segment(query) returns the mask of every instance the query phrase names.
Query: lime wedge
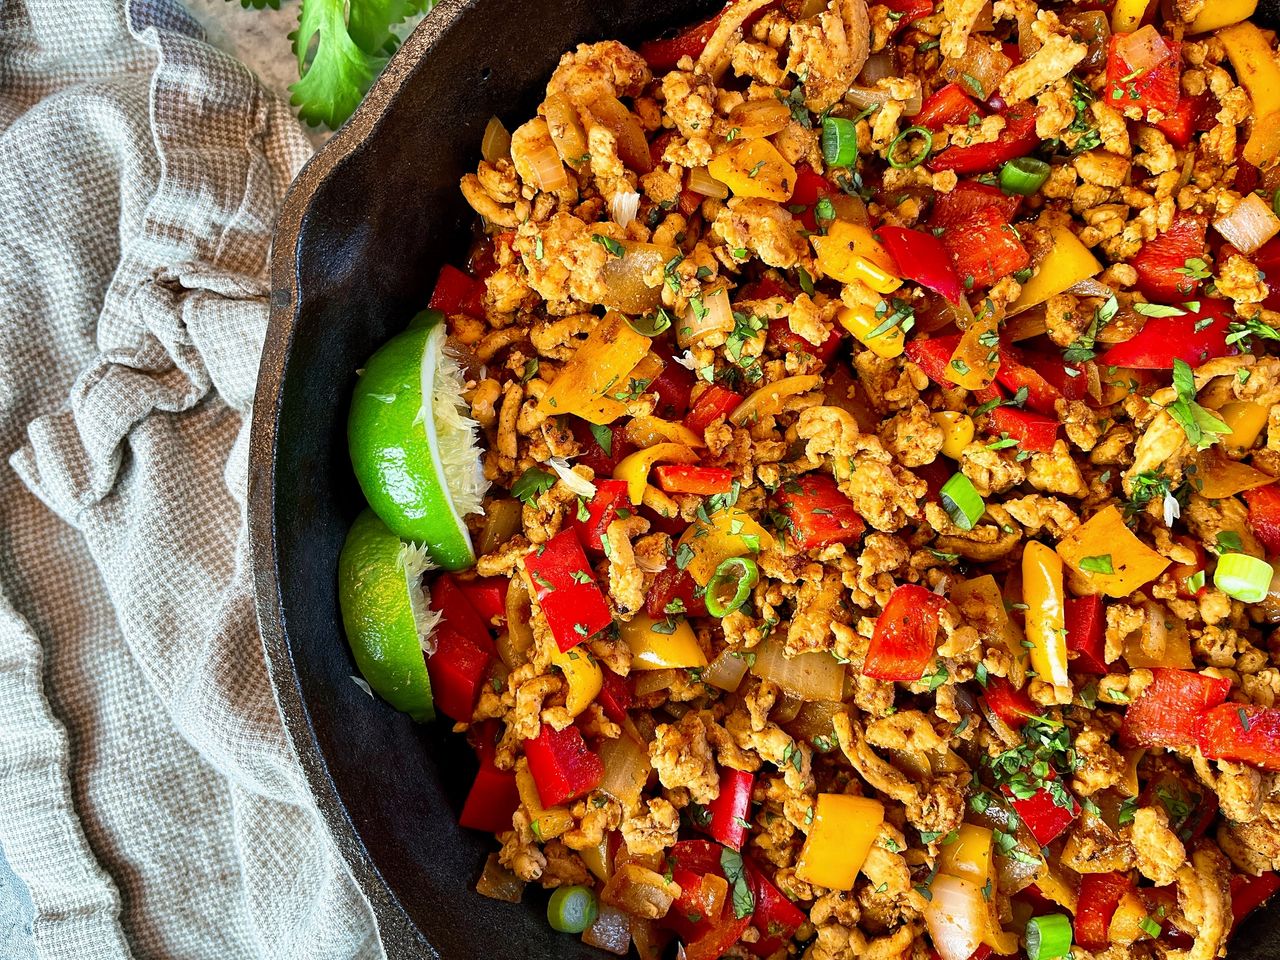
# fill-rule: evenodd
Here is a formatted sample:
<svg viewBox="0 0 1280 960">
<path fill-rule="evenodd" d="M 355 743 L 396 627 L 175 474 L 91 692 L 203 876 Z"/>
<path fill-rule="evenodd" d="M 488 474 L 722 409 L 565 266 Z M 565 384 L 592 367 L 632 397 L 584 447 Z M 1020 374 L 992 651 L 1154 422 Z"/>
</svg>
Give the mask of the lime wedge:
<svg viewBox="0 0 1280 960">
<path fill-rule="evenodd" d="M 349 452 L 358 481 L 372 509 L 398 538 L 423 544 L 434 562 L 445 569 L 464 569 L 475 560 L 474 550 L 463 517 L 480 511 L 487 483 L 483 475 L 477 425 L 469 416 L 461 399 L 465 380 L 456 358 L 446 349 L 446 327 L 439 311 L 424 311 L 407 330 L 383 345 L 369 360 L 355 388 L 348 421 Z"/>
<path fill-rule="evenodd" d="M 360 671 L 372 690 L 397 709 L 409 714 L 414 720 L 425 721 L 434 718 L 433 699 L 424 655 L 430 651 L 439 614 L 429 609 L 429 597 L 422 581 L 422 574 L 433 567 L 423 548 L 402 542 L 371 510 L 364 510 L 352 525 L 339 558 L 339 602 L 346 635 Z"/>
</svg>

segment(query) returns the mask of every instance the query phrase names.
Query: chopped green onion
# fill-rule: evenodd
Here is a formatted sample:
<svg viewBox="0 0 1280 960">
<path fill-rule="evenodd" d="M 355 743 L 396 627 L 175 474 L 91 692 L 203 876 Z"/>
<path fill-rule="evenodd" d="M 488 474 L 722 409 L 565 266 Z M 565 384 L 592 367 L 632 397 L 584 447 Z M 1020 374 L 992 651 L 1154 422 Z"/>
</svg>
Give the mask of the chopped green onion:
<svg viewBox="0 0 1280 960">
<path fill-rule="evenodd" d="M 757 565 L 753 560 L 743 557 L 734 557 L 726 560 L 719 564 L 707 586 L 705 596 L 705 603 L 708 613 L 717 617 L 723 617 L 742 607 L 759 578 Z"/>
<path fill-rule="evenodd" d="M 1140 928 L 1149 936 L 1154 939 L 1159 937 L 1162 930 L 1161 924 L 1151 916 L 1145 916 L 1139 922 Z"/>
<path fill-rule="evenodd" d="M 913 126 L 902 131 L 890 144 L 886 155 L 889 163 L 892 167 L 899 169 L 909 169 L 920 165 L 931 155 L 933 131 L 921 126 Z M 897 146 L 906 138 L 914 134 L 923 138 L 922 142 L 923 148 L 918 154 L 904 161 L 896 159 Z"/>
<path fill-rule="evenodd" d="M 821 137 L 821 148 L 824 160 L 828 166 L 847 168 L 854 166 L 858 158 L 858 148 L 856 126 L 851 120 L 840 117 L 828 116 L 823 121 Z"/>
<path fill-rule="evenodd" d="M 1257 603 L 1266 598 L 1274 573 L 1271 565 L 1264 560 L 1242 553 L 1224 553 L 1219 557 L 1214 576 L 1214 585 L 1232 598 L 1248 603 Z"/>
<path fill-rule="evenodd" d="M 1189 593 L 1194 594 L 1198 593 L 1205 585 L 1205 571 L 1202 569 L 1189 577 L 1185 578 L 1184 583 L 1186 589 Z"/>
<path fill-rule="evenodd" d="M 1026 947 L 1029 960 L 1055 960 L 1066 956 L 1071 948 L 1073 933 L 1070 919 L 1064 914 L 1059 913 L 1031 918 L 1026 927 Z"/>
<path fill-rule="evenodd" d="M 1048 163 L 1033 157 L 1021 157 L 1007 162 L 1000 168 L 999 181 L 1000 188 L 1007 193 L 1025 196 L 1033 195 L 1041 188 L 1050 176 L 1051 169 Z"/>
<path fill-rule="evenodd" d="M 584 886 L 577 885 L 557 888 L 550 897 L 547 910 L 548 921 L 551 927 L 559 932 L 572 933 L 582 933 L 594 923 L 598 915 L 599 909 L 596 897 L 592 890 Z"/>
<path fill-rule="evenodd" d="M 969 479 L 962 473 L 956 473 L 943 486 L 940 493 L 941 503 L 952 521 L 958 527 L 964 530 L 972 530 L 985 513 L 985 504 Z"/>
<path fill-rule="evenodd" d="M 1272 208 L 1278 218 L 1280 216 L 1280 188 L 1278 188 L 1273 192 Z"/>
</svg>

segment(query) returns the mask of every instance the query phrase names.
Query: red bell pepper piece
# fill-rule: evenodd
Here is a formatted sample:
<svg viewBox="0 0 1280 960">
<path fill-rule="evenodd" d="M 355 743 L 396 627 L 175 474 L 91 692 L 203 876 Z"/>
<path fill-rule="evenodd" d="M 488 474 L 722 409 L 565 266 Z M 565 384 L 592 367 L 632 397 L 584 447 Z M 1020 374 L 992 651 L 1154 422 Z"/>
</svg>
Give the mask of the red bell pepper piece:
<svg viewBox="0 0 1280 960">
<path fill-rule="evenodd" d="M 955 272 L 967 288 L 988 288 L 1000 280 L 1029 266 L 1031 262 L 1029 254 L 1015 230 L 999 208 L 993 206 L 980 209 L 964 225 L 945 229 L 941 240 L 950 253 Z"/>
<path fill-rule="evenodd" d="M 962 124 L 967 122 L 971 116 L 985 117 L 985 111 L 959 84 L 951 83 L 940 88 L 924 100 L 920 112 L 914 117 L 914 122 L 931 130 L 940 131 L 946 124 Z"/>
<path fill-rule="evenodd" d="M 1190 589 L 1187 582 L 1198 573 L 1206 573 L 1206 554 L 1202 544 L 1188 536 L 1179 535 L 1174 538 L 1177 543 L 1195 553 L 1196 557 L 1195 562 L 1188 564 L 1174 563 L 1168 570 L 1168 576 L 1177 587 L 1178 595 L 1184 599 L 1196 599 L 1205 593 L 1207 586 L 1203 583 L 1195 590 Z"/>
<path fill-rule="evenodd" d="M 1183 301 L 1194 297 L 1202 282 L 1185 273 L 1188 260 L 1205 258 L 1207 248 L 1206 238 L 1208 221 L 1206 216 L 1179 213 L 1173 220 L 1169 229 L 1143 245 L 1129 261 L 1138 274 L 1137 288 L 1150 300 L 1171 303 Z"/>
<path fill-rule="evenodd" d="M 664 356 L 664 366 L 661 374 L 651 382 L 646 392 L 656 395 L 658 400 L 654 415 L 667 420 L 680 420 L 689 410 L 691 392 L 694 384 L 694 376 L 692 372 L 674 361 L 668 356 Z"/>
<path fill-rule="evenodd" d="M 576 417 L 569 417 L 570 429 L 583 452 L 576 462 L 590 467 L 596 476 L 603 477 L 611 475 L 618 462 L 633 450 L 633 446 L 625 439 L 624 426 L 620 421 L 609 428 L 607 440 L 608 450 L 600 444 L 586 421 Z"/>
<path fill-rule="evenodd" d="M 1165 135 L 1173 145 L 1181 149 L 1185 148 L 1189 145 L 1194 132 L 1196 104 L 1194 98 L 1182 97 L 1174 110 L 1164 118 L 1153 125 Z"/>
<path fill-rule="evenodd" d="M 726 908 L 719 922 L 700 938 L 686 945 L 684 953 L 686 960 L 718 960 L 723 957 L 730 947 L 739 940 L 751 923 L 750 915 L 737 919 L 731 906 Z"/>
<path fill-rule="evenodd" d="M 1280 237 L 1276 237 L 1267 242 L 1264 246 L 1255 252 L 1252 258 L 1254 265 L 1265 273 L 1267 277 L 1280 277 Z M 1271 291 L 1267 299 L 1262 302 L 1265 309 L 1280 310 L 1280 283 L 1273 282 L 1269 284 Z"/>
<path fill-rule="evenodd" d="M 1148 111 L 1156 110 L 1167 116 L 1176 112 L 1179 103 L 1181 70 L 1181 42 L 1163 39 L 1170 51 L 1169 56 L 1137 77 L 1123 55 L 1123 46 L 1128 40 L 1128 34 L 1114 34 L 1110 39 L 1107 66 L 1106 102 L 1122 112 L 1131 107 L 1138 107 L 1146 115 Z"/>
<path fill-rule="evenodd" d="M 1192 725 L 1195 741 L 1206 758 L 1234 760 L 1274 772 L 1280 771 L 1280 709 L 1250 705 L 1223 703 L 1212 707 L 1196 717 Z"/>
<path fill-rule="evenodd" d="M 1060 355 L 1048 355 L 1032 351 L 1023 351 L 1022 355 L 1027 364 L 1048 384 L 1067 400 L 1085 400 L 1088 396 L 1088 382 L 1085 365 L 1081 363 L 1070 363 L 1063 361 Z"/>
<path fill-rule="evenodd" d="M 443 573 L 433 581 L 430 590 L 430 608 L 440 613 L 444 623 L 480 648 L 492 653 L 497 651 L 485 619 L 473 606 L 455 578 L 450 573 Z"/>
<path fill-rule="evenodd" d="M 865 522 L 850 499 L 840 490 L 832 477 L 825 474 L 808 474 L 786 481 L 778 491 L 776 497 L 780 511 L 790 522 L 790 536 L 799 547 L 806 550 L 857 540 L 865 532 Z"/>
<path fill-rule="evenodd" d="M 743 400 L 743 396 L 714 384 L 706 389 L 698 398 L 684 421 L 684 425 L 700 435 L 717 419 L 728 416 Z"/>
<path fill-rule="evenodd" d="M 1074 940 L 1088 950 L 1104 950 L 1109 944 L 1109 925 L 1124 895 L 1133 889 L 1132 881 L 1127 874 L 1113 871 L 1106 873 L 1082 874 L 1075 920 Z"/>
<path fill-rule="evenodd" d="M 632 508 L 627 482 L 623 480 L 604 479 L 595 481 L 596 494 L 585 507 L 587 516 L 584 521 L 575 510 L 568 524 L 577 532 L 585 549 L 595 555 L 604 556 L 603 537 L 610 523 L 617 519 L 619 510 Z"/>
<path fill-rule="evenodd" d="M 495 764 L 497 725 L 495 721 L 487 721 L 479 726 L 480 736 L 477 745 L 479 768 L 460 815 L 459 822 L 461 826 L 491 834 L 499 833 L 512 829 L 512 816 L 520 803 L 514 772 L 500 770 Z"/>
<path fill-rule="evenodd" d="M 571 725 L 559 731 L 543 723 L 537 738 L 524 741 L 524 751 L 543 807 L 557 806 L 582 797 L 598 786 L 603 778 L 603 765 L 599 757 L 588 749 L 578 728 Z"/>
<path fill-rule="evenodd" d="M 674 562 L 669 562 L 667 566 L 657 574 L 646 601 L 646 614 L 655 619 L 661 619 L 676 613 L 683 612 L 693 617 L 706 615 L 705 601 L 696 583 L 686 570 L 679 569 Z"/>
<path fill-rule="evenodd" d="M 1240 924 L 1247 916 L 1267 902 L 1280 888 L 1280 873 L 1268 872 L 1256 877 L 1240 874 L 1233 874 L 1230 881 L 1231 903 L 1233 918 L 1232 934 Z"/>
<path fill-rule="evenodd" d="M 622 677 L 608 669 L 602 669 L 603 682 L 601 690 L 596 698 L 608 718 L 616 723 L 623 723 L 634 700 L 629 679 Z"/>
<path fill-rule="evenodd" d="M 1280 486 L 1273 484 L 1242 492 L 1248 507 L 1248 523 L 1251 531 L 1272 557 L 1280 552 Z"/>
<path fill-rule="evenodd" d="M 997 381 L 1014 393 L 1023 387 L 1027 389 L 1026 408 L 1056 418 L 1056 402 L 1064 397 L 1062 392 L 1045 378 L 1038 370 L 1024 362 L 1026 358 L 1020 350 L 1013 346 L 1002 344 L 999 349 L 1000 365 L 996 374 Z"/>
<path fill-rule="evenodd" d="M 989 708 L 1013 730 L 1020 730 L 1026 723 L 1028 718 L 1038 713 L 1035 706 L 1026 692 L 1013 686 L 1007 678 L 991 676 L 988 680 L 984 695 Z"/>
<path fill-rule="evenodd" d="M 1148 806 L 1163 805 L 1168 815 L 1170 828 L 1185 841 L 1200 837 L 1214 821 L 1219 807 L 1216 794 L 1201 787 L 1188 776 L 1184 777 L 1168 769 L 1161 769 L 1147 781 L 1138 799 L 1138 806 Z"/>
<path fill-rule="evenodd" d="M 798 217 L 805 229 L 812 232 L 818 229 L 815 206 L 820 198 L 837 195 L 840 191 L 833 184 L 806 164 L 801 164 L 797 166 L 795 187 L 787 205 Z"/>
<path fill-rule="evenodd" d="M 944 376 L 947 366 L 960 340 L 960 335 L 956 334 L 928 339 L 914 339 L 905 345 L 905 356 L 918 366 L 931 380 L 941 385 L 956 386 Z"/>
<path fill-rule="evenodd" d="M 684 28 L 671 37 L 663 39 L 649 40 L 640 44 L 638 51 L 654 71 L 665 72 L 674 69 L 681 57 L 688 56 L 696 60 L 704 50 L 726 10 L 722 10 L 709 19 Z M 743 26 L 749 26 L 777 4 L 768 4 L 747 18 Z M 731 7 L 736 0 L 728 0 L 724 9 Z"/>
<path fill-rule="evenodd" d="M 612 614 L 595 578 L 575 529 L 570 526 L 530 552 L 525 559 L 525 565 L 535 589 L 535 595 L 560 650 L 566 652 L 612 624 Z"/>
<path fill-rule="evenodd" d="M 1065 603 L 1065 624 L 1067 647 L 1074 669 L 1082 673 L 1105 675 L 1109 672 L 1105 660 L 1105 610 L 1102 597 L 1095 595 L 1068 599 Z"/>
<path fill-rule="evenodd" d="M 925 668 L 934 655 L 939 613 L 945 604 L 945 599 L 918 585 L 904 584 L 895 589 L 876 622 L 862 671 L 864 675 L 875 679 L 909 682 L 920 680 Z"/>
<path fill-rule="evenodd" d="M 990 411 L 991 430 L 1017 440 L 1022 449 L 1035 452 L 1052 452 L 1057 437 L 1058 423 L 1056 419 L 1008 406 L 1000 406 Z"/>
<path fill-rule="evenodd" d="M 485 319 L 484 302 L 485 284 L 451 265 L 445 265 L 441 270 L 437 283 L 428 304 L 431 309 L 439 310 L 447 315 L 462 313 L 477 319 Z"/>
<path fill-rule="evenodd" d="M 505 620 L 505 599 L 509 580 L 501 577 L 488 577 L 471 580 L 457 581 L 457 585 L 471 606 L 490 628 Z"/>
<path fill-rule="evenodd" d="M 461 722 L 470 722 L 485 677 L 495 657 L 491 651 L 460 633 L 445 621 L 436 631 L 436 651 L 426 660 L 435 708 L 452 719 Z"/>
<path fill-rule="evenodd" d="M 954 470 L 944 458 L 938 458 L 929 463 L 912 469 L 916 476 L 925 482 L 928 491 L 926 499 L 930 502 L 940 502 L 940 493 L 942 488 L 954 474 Z"/>
<path fill-rule="evenodd" d="M 1020 196 L 1006 194 L 996 187 L 968 180 L 961 180 L 951 192 L 938 195 L 929 222 L 929 227 L 964 227 L 977 212 L 987 207 L 995 207 L 1003 213 L 1005 222 L 1011 222 L 1019 211 L 1022 201 Z"/>
<path fill-rule="evenodd" d="M 676 932 L 680 939 L 687 943 L 692 942 L 704 936 L 718 924 L 723 912 L 723 903 L 719 913 L 712 915 L 711 906 L 703 895 L 703 882 L 707 874 L 698 873 L 677 864 L 671 867 L 671 880 L 680 886 L 681 892 L 672 904 L 662 923 Z"/>
<path fill-rule="evenodd" d="M 1200 301 L 1200 310 L 1180 316 L 1147 318 L 1143 328 L 1133 337 L 1110 348 L 1099 360 L 1100 364 L 1141 369 L 1172 370 L 1174 359 L 1182 359 L 1194 368 L 1210 359 L 1238 353 L 1237 347 L 1227 344 L 1228 329 L 1233 315 L 1227 301 L 1207 298 Z M 1196 329 L 1205 320 L 1207 325 Z"/>
<path fill-rule="evenodd" d="M 1007 124 L 998 141 L 965 146 L 953 145 L 931 157 L 926 164 L 930 169 L 936 171 L 954 170 L 957 174 L 978 173 L 993 171 L 1006 162 L 1031 153 L 1042 142 L 1036 131 L 1036 108 L 1028 104 L 1017 104 L 1005 113 Z"/>
<path fill-rule="evenodd" d="M 1080 807 L 1074 796 L 1063 788 L 1070 807 L 1063 807 L 1056 802 L 1052 791 L 1046 787 L 1039 788 L 1035 794 L 1027 798 L 1018 798 L 1009 786 L 1005 785 L 1001 789 L 1009 798 L 1010 804 L 1022 819 L 1036 840 L 1042 847 L 1052 842 L 1079 816 Z M 1058 775 L 1051 767 L 1043 779 L 1056 780 Z"/>
<path fill-rule="evenodd" d="M 1210 708 L 1223 704 L 1231 689 L 1231 680 L 1209 677 L 1195 672 L 1171 668 L 1154 668 L 1152 682 L 1137 700 L 1127 707 L 1120 731 L 1120 741 L 1127 749 L 1140 746 L 1185 748 L 1195 744 L 1194 727 L 1196 718 Z"/>
<path fill-rule="evenodd" d="M 782 894 L 753 860 L 744 857 L 744 864 L 755 902 L 752 924 L 760 931 L 760 940 L 748 946 L 755 956 L 770 956 L 789 942 L 807 918 L 804 913 Z"/>
<path fill-rule="evenodd" d="M 727 493 L 732 489 L 733 472 L 726 468 L 707 467 L 692 465 L 674 464 L 654 467 L 654 473 L 662 490 L 668 493 L 677 493 L 703 495 Z"/>
<path fill-rule="evenodd" d="M 897 265 L 900 274 L 906 279 L 911 280 L 939 294 L 953 304 L 958 303 L 964 296 L 960 281 L 952 266 L 949 248 L 932 233 L 892 226 L 882 226 L 876 233 Z"/>
<path fill-rule="evenodd" d="M 842 337 L 839 329 L 833 328 L 829 336 L 823 343 L 816 346 L 791 330 L 788 320 L 784 317 L 776 317 L 769 322 L 767 337 L 767 343 L 781 354 L 804 353 L 812 355 L 821 363 L 827 364 L 837 351 L 842 341 Z"/>
<path fill-rule="evenodd" d="M 934 11 L 934 0 L 884 0 L 883 4 L 893 13 L 902 15 L 895 23 L 890 33 L 895 33 L 916 20 L 932 15 Z"/>
<path fill-rule="evenodd" d="M 673 863 L 699 874 L 713 873 L 723 876 L 721 861 L 721 846 L 709 840 L 682 840 L 673 845 L 668 855 Z"/>
<path fill-rule="evenodd" d="M 753 773 L 725 767 L 721 769 L 719 795 L 705 807 L 709 817 L 706 827 L 707 833 L 720 843 L 736 851 L 741 851 L 748 831 L 747 825 L 754 779 Z"/>
</svg>

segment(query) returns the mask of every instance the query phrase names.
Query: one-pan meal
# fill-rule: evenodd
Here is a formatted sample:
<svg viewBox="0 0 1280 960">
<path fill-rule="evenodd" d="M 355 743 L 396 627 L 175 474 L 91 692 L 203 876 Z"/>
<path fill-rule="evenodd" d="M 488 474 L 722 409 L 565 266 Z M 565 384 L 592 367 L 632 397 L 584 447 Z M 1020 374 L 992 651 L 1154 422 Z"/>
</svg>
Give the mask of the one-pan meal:
<svg viewBox="0 0 1280 960">
<path fill-rule="evenodd" d="M 620 955 L 885 960 L 1209 959 L 1229 955 L 1232 930 L 1280 886 L 1280 92 L 1276 35 L 1253 24 L 1254 0 L 1042 2 L 1031 0 L 735 0 L 709 20 L 630 47 L 607 39 L 561 56 L 534 116 L 491 120 L 460 191 L 478 215 L 471 249 L 456 249 L 425 310 L 361 369 L 348 421 L 351 459 L 370 508 L 355 521 L 339 564 L 344 624 L 364 685 L 418 721 L 445 715 L 479 760 L 459 821 L 496 838 L 477 890 L 512 902 L 541 887 L 550 926 Z"/>
</svg>

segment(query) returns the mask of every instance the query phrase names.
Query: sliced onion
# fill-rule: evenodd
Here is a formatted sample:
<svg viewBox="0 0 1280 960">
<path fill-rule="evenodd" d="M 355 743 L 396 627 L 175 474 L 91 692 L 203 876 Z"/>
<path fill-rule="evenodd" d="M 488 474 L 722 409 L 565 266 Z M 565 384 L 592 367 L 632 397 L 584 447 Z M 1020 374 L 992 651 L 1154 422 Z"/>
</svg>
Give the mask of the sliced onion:
<svg viewBox="0 0 1280 960">
<path fill-rule="evenodd" d="M 624 811 L 628 811 L 637 803 L 653 766 L 647 752 L 632 738 L 624 735 L 618 738 L 604 741 L 599 750 L 599 754 L 605 773 L 599 788 L 614 797 L 621 805 Z"/>
<path fill-rule="evenodd" d="M 620 191 L 611 199 L 610 208 L 612 217 L 617 224 L 625 229 L 636 219 L 641 198 L 639 193 L 632 191 Z"/>
<path fill-rule="evenodd" d="M 1060 20 L 1072 33 L 1088 46 L 1088 52 L 1077 68 L 1082 75 L 1105 65 L 1111 32 L 1109 18 L 1104 10 L 1088 10 L 1086 11 L 1064 11 L 1060 13 Z"/>
<path fill-rule="evenodd" d="M 790 109 L 775 97 L 764 99 L 747 100 L 734 107 L 729 113 L 728 122 L 730 128 L 737 131 L 735 139 L 757 139 L 771 136 L 783 130 L 791 121 Z"/>
<path fill-rule="evenodd" d="M 729 414 L 729 421 L 736 426 L 748 426 L 779 412 L 786 398 L 806 393 L 822 386 L 822 378 L 816 375 L 798 375 L 781 379 L 758 389 L 752 393 Z"/>
<path fill-rule="evenodd" d="M 682 315 L 678 333 L 679 341 L 683 347 L 697 342 L 706 335 L 718 332 L 727 334 L 733 330 L 735 325 L 727 286 L 719 286 L 704 294 L 702 298 L 703 311 L 697 311 L 692 301 Z"/>
<path fill-rule="evenodd" d="M 895 75 L 892 51 L 884 50 L 870 55 L 857 79 L 860 86 L 867 87 L 873 86 L 881 80 L 889 78 Z"/>
<path fill-rule="evenodd" d="M 1153 26 L 1149 24 L 1118 40 L 1118 51 L 1131 72 L 1141 76 L 1168 60 L 1172 53 L 1171 49 Z"/>
<path fill-rule="evenodd" d="M 618 156 L 627 167 L 639 173 L 648 173 L 652 168 L 652 161 L 647 140 L 640 122 L 622 102 L 612 95 L 605 94 L 598 98 L 587 107 L 595 122 L 611 131 L 617 142 Z"/>
<path fill-rule="evenodd" d="M 1041 43 L 1034 35 L 1032 28 L 1037 19 L 1037 11 L 1035 5 L 1023 5 L 1019 7 L 1017 15 L 1019 51 L 1024 60 L 1030 58 L 1040 49 Z"/>
<path fill-rule="evenodd" d="M 687 188 L 691 191 L 700 195 L 723 200 L 729 196 L 729 188 L 725 185 L 710 175 L 706 167 L 696 167 L 689 170 Z"/>
<path fill-rule="evenodd" d="M 973 822 L 1014 836 L 1017 843 L 1009 856 L 996 851 L 993 856 L 996 869 L 997 885 L 1000 893 L 1010 896 L 1024 889 L 1033 882 L 1043 866 L 1043 861 L 1039 855 L 1039 848 L 1023 821 L 1005 804 L 992 803 L 981 813 L 973 812 L 970 817 Z M 1006 590 L 1006 598 L 1015 603 L 1010 594 Z"/>
<path fill-rule="evenodd" d="M 851 86 L 845 96 L 846 101 L 861 110 L 874 106 L 881 106 L 892 98 L 888 91 L 880 88 L 861 86 Z"/>
<path fill-rule="evenodd" d="M 727 692 L 737 691 L 748 668 L 745 657 L 727 649 L 720 653 L 702 673 L 703 681 Z"/>
<path fill-rule="evenodd" d="M 577 111 L 567 98 L 558 93 L 547 98 L 542 107 L 552 141 L 561 159 L 570 166 L 579 168 L 587 161 L 589 154 L 586 134 Z"/>
<path fill-rule="evenodd" d="M 532 181 L 539 190 L 546 192 L 554 192 L 567 187 L 569 180 L 560 156 L 550 138 L 544 140 L 535 134 L 524 139 L 539 144 L 536 148 L 524 152 L 520 151 L 518 144 L 513 146 L 513 155 L 518 171 L 527 170 Z M 541 118 L 535 118 L 524 126 L 547 123 Z"/>
<path fill-rule="evenodd" d="M 845 667 L 829 653 L 823 652 L 804 653 L 794 657 L 786 657 L 782 643 L 775 641 L 767 641 L 756 648 L 756 659 L 751 672 L 775 683 L 785 691 L 807 701 L 836 701 L 842 698 L 844 689 Z"/>
<path fill-rule="evenodd" d="M 600 273 L 604 285 L 603 306 L 634 317 L 657 309 L 661 302 L 661 287 L 663 280 L 663 267 L 676 254 L 672 248 L 646 243 L 622 242 L 623 253 L 621 257 L 609 256 Z"/>
<path fill-rule="evenodd" d="M 1078 296 L 1110 298 L 1114 292 L 1110 287 L 1095 278 L 1087 278 L 1077 282 L 1064 292 Z"/>
<path fill-rule="evenodd" d="M 903 113 L 909 117 L 913 117 L 921 112 L 923 105 L 923 93 L 921 88 L 917 87 L 914 93 L 906 100 L 902 101 L 903 105 Z"/>
<path fill-rule="evenodd" d="M 521 530 L 522 508 L 520 502 L 514 499 L 507 498 L 493 501 L 486 506 L 484 524 L 476 544 L 477 554 L 482 556 L 492 552 Z"/>
<path fill-rule="evenodd" d="M 1005 326 L 1004 335 L 1013 342 L 1029 339 L 1044 334 L 1047 330 L 1045 305 L 1039 305 L 1007 319 Z"/>
<path fill-rule="evenodd" d="M 528 652 L 533 646 L 535 639 L 529 621 L 531 614 L 531 599 L 524 578 L 516 575 L 509 582 L 505 600 L 507 631 L 500 635 L 498 641 L 499 655 L 508 668 L 514 669 L 526 662 Z"/>
<path fill-rule="evenodd" d="M 988 0 L 979 11 L 973 23 L 972 32 L 978 33 L 994 31 L 995 23 L 994 18 L 993 3 Z"/>
<path fill-rule="evenodd" d="M 924 913 L 931 939 L 942 960 L 968 960 L 982 941 L 987 925 L 987 910 L 981 887 L 970 881 L 946 874 L 937 874 L 930 885 L 931 897 L 925 906 Z"/>
<path fill-rule="evenodd" d="M 661 669 L 648 671 L 639 671 L 636 676 L 635 692 L 638 697 L 643 697 L 660 690 L 670 687 L 678 678 L 677 670 L 671 669 Z"/>
<path fill-rule="evenodd" d="M 551 457 L 547 462 L 571 492 L 578 496 L 593 498 L 596 494 L 597 490 L 595 485 L 575 472 L 564 457 Z"/>
<path fill-rule="evenodd" d="M 476 892 L 484 896 L 510 903 L 520 903 L 526 883 L 511 871 L 501 865 L 498 853 L 491 853 L 488 857 L 483 871 L 476 885 Z"/>
<path fill-rule="evenodd" d="M 844 704 L 837 701 L 806 701 L 801 706 L 794 719 L 785 724 L 785 729 L 795 739 L 812 744 L 820 737 L 827 746 L 835 744 L 833 719 L 836 714 L 845 710 Z"/>
<path fill-rule="evenodd" d="M 483 159 L 489 163 L 493 163 L 510 155 L 511 136 L 497 116 L 490 118 L 484 132 L 481 143 L 481 151 Z"/>
<path fill-rule="evenodd" d="M 1255 193 L 1249 193 L 1235 206 L 1231 212 L 1215 221 L 1214 226 L 1226 240 L 1246 255 L 1251 255 L 1280 232 L 1280 221 L 1268 203 Z"/>
<path fill-rule="evenodd" d="M 582 941 L 589 945 L 620 956 L 625 956 L 629 951 L 631 939 L 630 920 L 626 912 L 610 906 L 602 904 L 595 922 L 582 934 Z"/>
</svg>

